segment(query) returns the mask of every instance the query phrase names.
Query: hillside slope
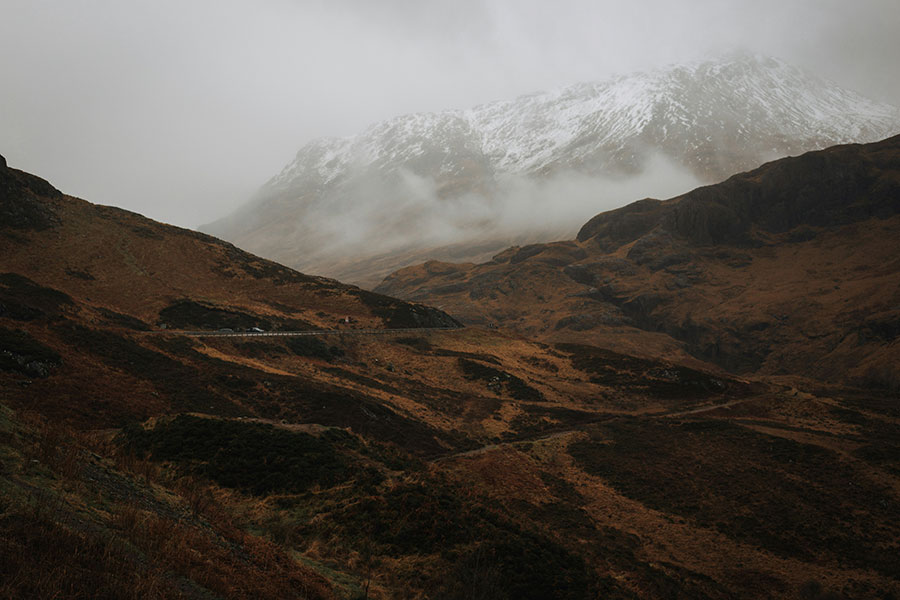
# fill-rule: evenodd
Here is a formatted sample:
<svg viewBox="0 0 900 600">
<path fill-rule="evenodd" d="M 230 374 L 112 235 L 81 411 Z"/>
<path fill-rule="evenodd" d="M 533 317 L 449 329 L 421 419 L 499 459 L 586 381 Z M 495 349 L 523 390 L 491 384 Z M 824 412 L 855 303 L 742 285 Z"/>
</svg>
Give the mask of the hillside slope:
<svg viewBox="0 0 900 600">
<path fill-rule="evenodd" d="M 900 270 L 897 254 L 900 229 L 900 136 L 874 144 L 841 146 L 778 161 L 666 201 L 646 199 L 588 220 L 573 241 L 512 248 L 479 265 L 428 263 L 391 274 L 377 289 L 385 293 L 440 305 L 468 323 L 494 322 L 543 339 L 589 340 L 596 344 L 654 355 L 685 353 L 738 372 L 805 375 L 896 388 L 895 367 L 900 361 L 897 331 Z"/>
<path fill-rule="evenodd" d="M 100 310 L 113 310 L 143 321 L 143 326 L 154 327 L 174 318 L 182 328 L 202 326 L 206 317 L 210 325 L 241 322 L 243 328 L 258 325 L 284 329 L 329 328 L 347 316 L 366 326 L 403 325 L 418 320 L 421 325 L 453 325 L 452 319 L 430 308 L 413 306 L 328 279 L 305 275 L 239 250 L 232 245 L 203 234 L 158 223 L 125 210 L 95 205 L 62 194 L 45 181 L 12 168 L 1 168 L 0 187 L 4 196 L 0 245 L 4 270 L 25 273 L 38 284 L 49 283 L 78 301 Z M 187 301 L 197 289 L 203 289 L 203 297 Z"/>
<path fill-rule="evenodd" d="M 900 421 L 894 397 L 839 386 L 739 378 L 686 356 L 640 357 L 583 344 L 544 344 L 504 330 L 474 328 L 420 329 L 422 325 L 453 324 L 445 313 L 302 274 L 236 250 L 227 243 L 63 195 L 45 181 L 3 166 L 0 176 L 0 596 L 18 598 L 387 598 L 509 599 L 821 597 L 888 598 L 899 593 L 900 486 L 897 443 Z M 331 328 L 349 316 L 341 335 L 314 337 L 191 337 L 182 330 Z M 395 335 L 354 335 L 354 328 L 404 327 Z"/>
</svg>

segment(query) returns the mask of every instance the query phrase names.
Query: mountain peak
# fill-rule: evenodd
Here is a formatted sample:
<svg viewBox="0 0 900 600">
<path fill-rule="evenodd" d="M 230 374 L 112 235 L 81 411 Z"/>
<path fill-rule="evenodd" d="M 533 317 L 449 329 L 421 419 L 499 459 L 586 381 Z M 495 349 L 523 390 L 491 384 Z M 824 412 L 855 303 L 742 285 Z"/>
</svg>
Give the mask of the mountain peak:
<svg viewBox="0 0 900 600">
<path fill-rule="evenodd" d="M 302 148 L 293 161 L 261 189 L 254 200 L 236 214 L 204 229 L 263 255 L 300 268 L 369 285 L 416 253 L 415 261 L 440 256 L 420 254 L 459 241 L 487 253 L 492 239 L 495 251 L 509 244 L 546 240 L 571 230 L 600 209 L 595 198 L 609 197 L 610 183 L 643 175 L 658 185 L 612 201 L 622 204 L 648 194 L 671 196 L 688 190 L 684 182 L 713 183 L 777 158 L 844 143 L 877 141 L 900 131 L 900 109 L 865 98 L 772 57 L 738 50 L 721 57 L 584 83 L 459 110 L 404 115 L 375 124 L 353 137 L 314 140 Z M 503 219 L 535 209 L 521 203 L 529 197 L 543 211 L 529 224 L 508 225 Z M 572 185 L 560 190 L 548 183 L 575 176 L 585 205 L 571 208 Z M 378 270 L 360 264 L 380 255 Z M 666 177 L 657 176 L 653 169 L 666 164 Z M 474 259 L 456 249 L 455 260 Z M 361 269 L 373 273 L 365 279 L 356 278 Z M 359 217 L 349 224 L 345 214 Z M 350 272 L 337 264 L 352 264 Z"/>
</svg>

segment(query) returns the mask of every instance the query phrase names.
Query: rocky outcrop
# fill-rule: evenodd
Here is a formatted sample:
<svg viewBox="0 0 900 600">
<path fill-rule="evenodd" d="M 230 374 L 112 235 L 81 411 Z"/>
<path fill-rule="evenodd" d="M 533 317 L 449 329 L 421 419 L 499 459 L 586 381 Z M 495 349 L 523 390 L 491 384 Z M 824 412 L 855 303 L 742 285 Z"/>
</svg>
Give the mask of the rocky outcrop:
<svg viewBox="0 0 900 600">
<path fill-rule="evenodd" d="M 353 294 L 377 316 L 383 320 L 388 328 L 458 328 L 462 325 L 454 318 L 442 311 L 428 306 L 401 301 L 388 296 L 363 290 L 354 290 Z"/>
<path fill-rule="evenodd" d="M 19 330 L 10 330 L 0 326 L 0 371 L 12 371 L 29 377 L 44 378 L 48 377 L 52 371 L 61 365 L 61 359 L 58 353 L 39 342 L 26 332 Z"/>
<path fill-rule="evenodd" d="M 0 167 L 0 229 L 5 228 L 20 230 L 40 230 L 50 228 L 59 222 L 52 208 L 46 203 L 39 200 L 42 198 L 58 198 L 62 194 L 48 182 L 38 177 L 7 167 L 4 158 Z"/>
</svg>

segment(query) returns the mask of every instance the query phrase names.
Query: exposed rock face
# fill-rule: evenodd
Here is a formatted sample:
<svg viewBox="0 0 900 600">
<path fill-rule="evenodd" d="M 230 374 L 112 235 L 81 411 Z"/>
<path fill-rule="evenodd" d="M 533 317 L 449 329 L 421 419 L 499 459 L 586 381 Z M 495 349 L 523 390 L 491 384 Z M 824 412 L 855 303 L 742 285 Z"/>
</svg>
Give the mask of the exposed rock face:
<svg viewBox="0 0 900 600">
<path fill-rule="evenodd" d="M 264 186 L 252 201 L 234 214 L 203 228 L 251 251 L 301 269 L 368 285 L 395 268 L 433 258 L 450 261 L 481 261 L 507 246 L 567 238 L 608 194 L 612 181 L 654 171 L 657 159 L 683 175 L 652 178 L 691 182 L 654 193 L 676 194 L 699 183 L 713 183 L 772 159 L 847 142 L 871 142 L 900 132 L 900 109 L 872 102 L 771 58 L 739 54 L 724 59 L 680 66 L 493 103 L 468 110 L 403 116 L 375 125 L 355 137 L 316 140 L 299 150 L 294 160 Z M 559 194 L 572 194 L 572 180 L 585 189 L 585 210 L 560 221 L 550 205 Z M 523 203 L 549 181 L 563 186 L 533 207 Z M 543 211 L 529 224 L 508 220 L 508 212 Z M 731 215 L 706 213 L 712 226 Z M 696 216 L 681 217 L 692 228 Z M 639 226 L 640 214 L 635 213 L 633 226 Z M 454 231 L 443 238 L 436 232 Z"/>
<path fill-rule="evenodd" d="M 666 201 L 647 199 L 594 217 L 583 226 L 575 241 L 513 248 L 478 266 L 429 263 L 395 272 L 377 288 L 380 292 L 439 305 L 468 323 L 496 323 L 548 338 L 584 340 L 651 354 L 686 351 L 694 357 L 738 372 L 803 373 L 828 378 L 870 383 L 899 359 L 894 323 L 900 322 L 898 250 L 900 237 L 900 135 L 874 144 L 841 146 L 775 162 Z"/>
<path fill-rule="evenodd" d="M 4 159 L 0 168 L 0 228 L 8 228 L 22 230 L 47 229 L 58 222 L 52 206 L 45 202 L 39 201 L 39 198 L 58 198 L 62 194 L 46 181 L 35 176 L 7 167 Z"/>
</svg>

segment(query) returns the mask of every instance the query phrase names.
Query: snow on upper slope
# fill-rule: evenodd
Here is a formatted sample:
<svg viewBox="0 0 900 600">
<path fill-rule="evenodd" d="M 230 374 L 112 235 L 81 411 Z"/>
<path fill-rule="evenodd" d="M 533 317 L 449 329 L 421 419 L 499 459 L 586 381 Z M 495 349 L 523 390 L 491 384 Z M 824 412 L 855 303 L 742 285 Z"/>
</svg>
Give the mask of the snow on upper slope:
<svg viewBox="0 0 900 600">
<path fill-rule="evenodd" d="M 734 54 L 722 60 L 697 62 L 495 102 L 468 109 L 406 115 L 376 123 L 354 137 L 314 140 L 302 148 L 291 163 L 262 187 L 253 200 L 232 215 L 203 228 L 246 249 L 303 270 L 353 280 L 363 271 L 376 278 L 373 260 L 382 274 L 424 258 L 476 259 L 514 243 L 532 243 L 571 235 L 591 216 L 646 196 L 669 197 L 761 165 L 769 160 L 843 143 L 876 141 L 900 132 L 900 108 L 874 102 L 775 59 L 749 54 Z M 453 246 L 443 255 L 435 249 Z"/>
<path fill-rule="evenodd" d="M 403 167 L 421 175 L 438 176 L 455 173 L 466 160 L 486 161 L 495 173 L 538 173 L 563 167 L 596 172 L 630 172 L 640 167 L 615 153 L 654 146 L 709 180 L 719 179 L 738 169 L 751 167 L 761 151 L 774 155 L 815 149 L 839 143 L 875 141 L 900 129 L 900 111 L 895 107 L 874 102 L 775 59 L 740 53 L 724 61 L 707 61 L 615 78 L 605 82 L 574 85 L 566 88 L 483 105 L 469 110 L 405 115 L 374 125 L 355 137 L 315 140 L 299 151 L 294 161 L 266 185 L 270 189 L 329 186 L 362 169 L 386 173 Z M 701 154 L 715 151 L 723 141 L 745 144 L 750 164 L 704 166 Z"/>
</svg>

